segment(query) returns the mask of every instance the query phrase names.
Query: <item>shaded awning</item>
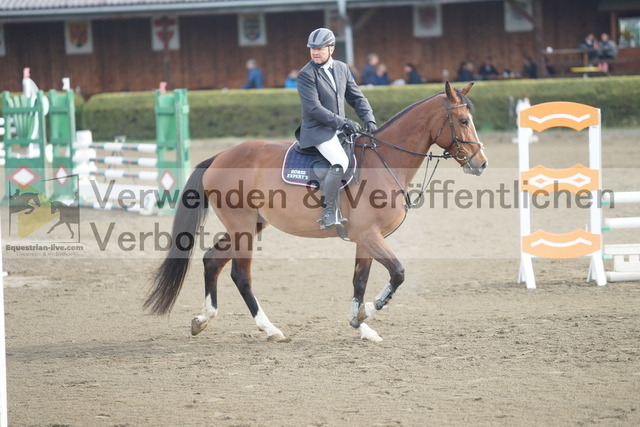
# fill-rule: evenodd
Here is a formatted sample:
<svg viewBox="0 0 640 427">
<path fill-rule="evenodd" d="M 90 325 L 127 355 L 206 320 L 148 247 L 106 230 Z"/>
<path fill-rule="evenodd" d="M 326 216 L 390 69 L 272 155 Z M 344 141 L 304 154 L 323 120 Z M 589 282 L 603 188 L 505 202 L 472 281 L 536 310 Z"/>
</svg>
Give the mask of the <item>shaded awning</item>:
<svg viewBox="0 0 640 427">
<path fill-rule="evenodd" d="M 279 12 L 309 10 L 319 10 L 337 7 L 338 0 L 18 0 L 0 0 L 0 16 L 3 21 L 45 21 L 50 21 L 81 17 L 88 18 L 125 17 L 161 14 L 176 14 L 183 15 L 209 13 L 218 14 L 257 12 Z M 401 6 L 415 5 L 486 2 L 498 0 L 346 0 L 346 5 L 348 9 L 359 8 Z"/>
<path fill-rule="evenodd" d="M 601 11 L 611 12 L 614 11 L 620 12 L 621 11 L 633 11 L 635 10 L 640 11 L 640 1 L 636 0 L 600 0 L 598 6 L 598 10 Z"/>
</svg>

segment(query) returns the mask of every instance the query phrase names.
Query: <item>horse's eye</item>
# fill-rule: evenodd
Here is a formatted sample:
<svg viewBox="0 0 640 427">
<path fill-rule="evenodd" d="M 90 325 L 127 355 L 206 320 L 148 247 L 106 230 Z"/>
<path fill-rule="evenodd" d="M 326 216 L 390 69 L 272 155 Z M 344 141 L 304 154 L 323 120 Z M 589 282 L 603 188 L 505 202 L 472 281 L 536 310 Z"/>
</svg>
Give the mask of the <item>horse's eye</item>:
<svg viewBox="0 0 640 427">
<path fill-rule="evenodd" d="M 467 119 L 461 119 L 460 122 L 461 124 L 466 126 L 469 123 Z"/>
</svg>

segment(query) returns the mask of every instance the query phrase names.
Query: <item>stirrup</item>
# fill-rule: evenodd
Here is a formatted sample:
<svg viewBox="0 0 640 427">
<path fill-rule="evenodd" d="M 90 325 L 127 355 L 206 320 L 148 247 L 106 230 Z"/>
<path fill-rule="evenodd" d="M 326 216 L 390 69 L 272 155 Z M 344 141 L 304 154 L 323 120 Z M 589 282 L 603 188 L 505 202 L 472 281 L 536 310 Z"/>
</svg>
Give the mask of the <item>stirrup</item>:
<svg viewBox="0 0 640 427">
<path fill-rule="evenodd" d="M 335 219 L 329 223 L 325 221 L 333 219 L 328 215 L 324 215 L 316 222 L 320 222 L 320 229 L 322 230 L 336 226 L 344 226 L 348 222 L 347 218 L 341 217 L 339 210 L 336 210 L 334 217 Z"/>
</svg>

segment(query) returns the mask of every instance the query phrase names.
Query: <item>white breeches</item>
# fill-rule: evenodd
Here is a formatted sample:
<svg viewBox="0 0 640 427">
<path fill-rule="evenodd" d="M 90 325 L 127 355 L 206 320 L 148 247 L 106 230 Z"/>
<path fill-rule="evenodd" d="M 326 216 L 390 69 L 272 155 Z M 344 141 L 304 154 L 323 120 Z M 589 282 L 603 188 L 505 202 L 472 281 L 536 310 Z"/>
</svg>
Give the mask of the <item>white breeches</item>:
<svg viewBox="0 0 640 427">
<path fill-rule="evenodd" d="M 341 145 L 338 137 L 336 133 L 331 139 L 316 146 L 320 153 L 329 161 L 331 165 L 339 165 L 343 168 L 343 172 L 347 170 L 349 163 L 349 159 Z"/>
</svg>

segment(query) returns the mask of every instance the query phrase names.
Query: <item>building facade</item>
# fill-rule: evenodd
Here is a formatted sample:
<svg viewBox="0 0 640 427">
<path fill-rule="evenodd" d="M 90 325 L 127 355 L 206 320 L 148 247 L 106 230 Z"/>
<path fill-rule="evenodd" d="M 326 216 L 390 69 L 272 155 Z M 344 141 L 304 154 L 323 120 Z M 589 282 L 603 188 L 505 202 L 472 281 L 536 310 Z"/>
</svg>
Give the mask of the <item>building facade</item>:
<svg viewBox="0 0 640 427">
<path fill-rule="evenodd" d="M 640 15 L 640 7 L 631 2 L 608 2 L 600 0 L 416 0 L 412 1 L 366 0 L 303 1 L 277 0 L 160 1 L 142 0 L 25 0 L 20 2 L 0 0 L 0 90 L 21 91 L 22 68 L 30 66 L 32 77 L 42 89 L 60 88 L 63 76 L 71 78 L 71 86 L 87 96 L 103 92 L 152 90 L 161 81 L 168 81 L 169 88 L 208 89 L 241 88 L 246 79 L 246 60 L 253 57 L 264 74 L 266 87 L 282 87 L 289 70 L 301 68 L 309 59 L 306 41 L 308 34 L 317 27 L 330 26 L 338 36 L 337 57 L 350 60 L 356 71 L 361 70 L 369 53 L 375 52 L 386 65 L 391 80 L 405 79 L 404 63 L 411 62 L 428 81 L 455 80 L 462 61 L 472 61 L 476 70 L 487 56 L 491 56 L 497 69 L 516 77 L 522 72 L 524 55 L 539 59 L 537 46 L 574 49 L 587 31 L 612 33 L 619 40 L 619 17 Z M 533 15 L 534 22 L 521 13 Z M 635 53 L 640 47 L 627 47 Z"/>
</svg>

